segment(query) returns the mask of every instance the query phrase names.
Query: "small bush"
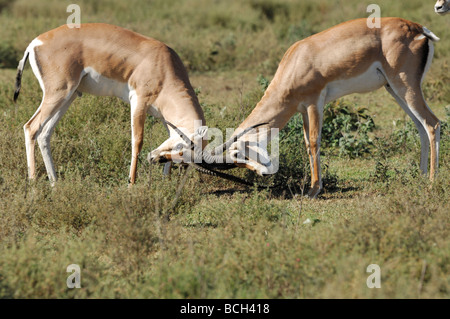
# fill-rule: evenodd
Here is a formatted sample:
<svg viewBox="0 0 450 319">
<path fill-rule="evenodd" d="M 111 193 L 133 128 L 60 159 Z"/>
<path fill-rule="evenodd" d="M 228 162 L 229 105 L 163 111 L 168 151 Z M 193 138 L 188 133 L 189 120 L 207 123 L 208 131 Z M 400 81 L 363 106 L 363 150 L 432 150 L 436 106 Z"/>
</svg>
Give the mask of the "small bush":
<svg viewBox="0 0 450 319">
<path fill-rule="evenodd" d="M 267 89 L 270 83 L 270 81 L 262 75 L 258 75 L 257 80 L 260 86 L 262 91 L 265 92 Z"/>
<path fill-rule="evenodd" d="M 292 24 L 288 26 L 287 25 L 280 28 L 277 33 L 278 34 L 278 38 L 290 44 L 292 44 L 303 39 L 308 37 L 312 35 L 316 32 L 311 25 L 303 20 L 298 23 Z"/>
<path fill-rule="evenodd" d="M 0 68 L 15 68 L 17 67 L 18 57 L 17 59 L 18 54 L 17 50 L 11 43 L 7 42 L 0 42 Z M 0 4 L 0 11 L 1 9 L 1 2 Z"/>
<path fill-rule="evenodd" d="M 367 133 L 374 131 L 375 124 L 371 116 L 366 113 L 367 109 L 363 107 L 357 108 L 341 100 L 325 105 L 324 118 L 322 133 L 322 145 L 325 147 L 339 147 L 339 156 L 347 156 L 351 158 L 359 157 L 369 152 L 373 142 Z"/>
<path fill-rule="evenodd" d="M 1 12 L 7 7 L 11 5 L 14 1 L 15 0 L 0 0 L 0 12 Z"/>
<path fill-rule="evenodd" d="M 322 131 L 322 147 L 332 152 L 335 149 L 339 149 L 339 156 L 347 156 L 352 158 L 359 157 L 369 152 L 373 144 L 373 142 L 368 133 L 373 131 L 375 125 L 371 116 L 366 113 L 367 109 L 353 106 L 342 101 L 336 101 L 325 106 L 324 115 L 324 119 Z M 303 122 L 300 116 L 296 116 L 287 124 L 285 129 L 281 132 L 280 139 L 289 144 L 294 140 L 303 139 Z"/>
<path fill-rule="evenodd" d="M 289 178 L 294 178 L 293 183 L 300 186 L 304 177 L 309 174 L 309 169 L 307 168 L 308 162 L 308 156 L 304 141 L 303 126 L 303 122 L 300 114 L 296 114 L 280 132 L 280 142 L 279 146 L 280 156 L 280 166 L 278 174 L 280 177 Z"/>
<path fill-rule="evenodd" d="M 262 17 L 270 21 L 270 22 L 274 22 L 277 17 L 280 16 L 281 18 L 285 18 L 289 16 L 289 8 L 286 4 L 282 3 L 276 3 L 269 1 L 257 1 L 255 0 L 251 2 L 252 9 L 253 8 L 259 11 L 260 11 Z"/>
</svg>

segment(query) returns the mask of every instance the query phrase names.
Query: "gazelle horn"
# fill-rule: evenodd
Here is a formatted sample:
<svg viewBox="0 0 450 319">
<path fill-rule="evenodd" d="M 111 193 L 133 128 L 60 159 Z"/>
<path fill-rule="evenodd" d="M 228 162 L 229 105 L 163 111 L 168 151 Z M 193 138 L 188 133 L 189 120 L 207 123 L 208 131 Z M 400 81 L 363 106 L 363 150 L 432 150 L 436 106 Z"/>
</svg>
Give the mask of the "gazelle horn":
<svg viewBox="0 0 450 319">
<path fill-rule="evenodd" d="M 192 166 L 198 171 L 205 174 L 218 177 L 248 186 L 255 186 L 255 184 L 248 181 L 232 175 L 221 172 L 219 172 L 209 168 L 206 168 L 198 164 L 192 163 L 188 164 Z M 281 184 L 277 184 L 272 186 L 264 185 L 256 185 L 257 188 L 262 189 L 268 189 L 266 188 L 272 189 L 280 187 Z"/>
<path fill-rule="evenodd" d="M 211 155 L 221 154 L 222 153 L 226 150 L 241 137 L 249 132 L 254 129 L 261 126 L 269 124 L 267 123 L 261 123 L 252 126 L 246 129 L 240 133 L 233 137 L 228 140 L 228 141 L 217 147 L 211 152 Z"/>
<path fill-rule="evenodd" d="M 201 156 L 201 162 L 202 164 L 204 159 L 210 165 L 220 165 L 222 169 L 230 168 L 235 166 L 234 163 L 227 164 L 226 155 L 220 155 L 227 149 L 235 142 L 241 137 L 252 130 L 268 123 L 261 123 L 250 127 L 228 140 L 228 141 L 217 147 L 210 153 L 202 151 L 199 155 Z M 176 131 L 185 142 L 189 145 L 191 150 L 194 150 L 195 145 L 192 140 L 173 124 L 167 121 L 165 122 Z M 206 165 L 198 164 L 201 166 L 205 166 Z M 209 167 L 206 169 L 210 169 Z"/>
</svg>

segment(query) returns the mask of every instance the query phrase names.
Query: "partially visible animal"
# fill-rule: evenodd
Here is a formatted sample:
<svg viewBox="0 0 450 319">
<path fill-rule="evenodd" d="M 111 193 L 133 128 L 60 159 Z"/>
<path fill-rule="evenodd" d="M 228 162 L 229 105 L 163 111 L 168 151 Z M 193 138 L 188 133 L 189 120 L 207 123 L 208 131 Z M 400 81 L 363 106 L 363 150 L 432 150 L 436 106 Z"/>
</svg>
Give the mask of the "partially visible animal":
<svg viewBox="0 0 450 319">
<path fill-rule="evenodd" d="M 435 12 L 440 15 L 445 15 L 450 13 L 450 0 L 438 0 L 435 5 Z"/>
</svg>

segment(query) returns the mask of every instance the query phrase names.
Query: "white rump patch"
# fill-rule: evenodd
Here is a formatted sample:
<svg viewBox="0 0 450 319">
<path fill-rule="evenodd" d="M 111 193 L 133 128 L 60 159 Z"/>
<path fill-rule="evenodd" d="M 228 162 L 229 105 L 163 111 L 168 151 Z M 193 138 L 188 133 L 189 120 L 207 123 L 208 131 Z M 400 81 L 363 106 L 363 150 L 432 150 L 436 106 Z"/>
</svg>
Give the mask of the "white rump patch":
<svg viewBox="0 0 450 319">
<path fill-rule="evenodd" d="M 26 50 L 29 54 L 29 62 L 33 72 L 38 81 L 43 93 L 43 95 L 41 104 L 33 115 L 30 120 L 34 119 L 36 117 L 40 110 L 43 101 L 45 96 L 45 89 L 42 77 L 40 73 L 39 68 L 36 61 L 35 52 L 34 48 L 43 44 L 44 43 L 36 38 L 29 45 Z"/>
<path fill-rule="evenodd" d="M 26 50 L 26 52 L 29 52 L 29 61 L 34 74 L 38 80 L 39 83 L 44 95 L 45 95 L 45 90 L 41 74 L 40 73 L 36 60 L 35 55 L 35 47 L 42 45 L 43 43 L 42 41 L 36 38 L 29 45 Z"/>
</svg>

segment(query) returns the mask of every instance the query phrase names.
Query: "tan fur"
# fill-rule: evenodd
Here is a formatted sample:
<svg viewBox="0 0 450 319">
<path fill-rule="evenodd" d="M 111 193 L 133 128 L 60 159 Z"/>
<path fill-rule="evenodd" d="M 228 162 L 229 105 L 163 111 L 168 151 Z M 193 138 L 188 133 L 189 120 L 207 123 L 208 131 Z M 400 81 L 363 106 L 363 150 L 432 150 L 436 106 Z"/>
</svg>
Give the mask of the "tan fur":
<svg viewBox="0 0 450 319">
<path fill-rule="evenodd" d="M 269 123 L 268 127 L 281 129 L 298 110 L 303 114 L 305 138 L 311 161 L 311 174 L 312 178 L 310 196 L 315 197 L 321 191 L 320 162 L 319 149 L 324 104 L 349 93 L 364 93 L 388 84 L 396 91 L 390 93 L 400 98 L 417 118 L 422 121 L 431 145 L 431 177 L 433 177 L 437 166 L 437 147 L 439 139 L 436 135 L 440 122 L 429 109 L 423 97 L 421 85 L 428 53 L 430 40 L 425 36 L 419 41 L 416 37 L 425 33 L 421 25 L 398 18 L 382 18 L 380 28 L 367 28 L 366 19 L 353 20 L 338 25 L 296 43 L 286 52 L 270 85 L 261 100 L 243 123 L 239 126 L 238 131 L 258 123 Z M 368 74 L 374 82 L 364 87 L 364 82 L 359 87 L 349 91 L 332 90 L 338 84 L 342 85 L 366 74 L 373 65 L 379 65 L 380 73 Z M 247 134 L 239 140 L 253 140 L 257 137 Z M 246 151 L 238 148 L 238 144 L 230 150 L 235 153 Z M 253 163 L 255 167 L 259 164 Z"/>
<path fill-rule="evenodd" d="M 130 172 L 130 184 L 135 182 L 137 159 L 142 147 L 144 124 L 148 112 L 152 112 L 177 126 L 193 133 L 195 120 L 205 123 L 204 115 L 190 82 L 185 67 L 175 51 L 159 41 L 116 26 L 104 24 L 82 24 L 80 28 L 70 29 L 65 25 L 45 33 L 36 38 L 44 43 L 35 47 L 35 57 L 43 83 L 44 97 L 38 112 L 24 126 L 29 142 L 27 148 L 30 179 L 35 177 L 34 144 L 37 137 L 54 115 L 64 107 L 68 107 L 67 100 L 73 100 L 77 91 L 97 94 L 96 89 L 81 77 L 83 70 L 89 67 L 93 69 L 104 77 L 126 85 L 135 90 L 137 101 L 132 116 L 133 151 Z M 170 134 L 176 137 L 165 145 L 159 152 L 171 151 L 175 143 L 180 142 L 169 128 Z M 50 154 L 50 160 L 46 167 L 51 181 L 56 179 Z"/>
</svg>

